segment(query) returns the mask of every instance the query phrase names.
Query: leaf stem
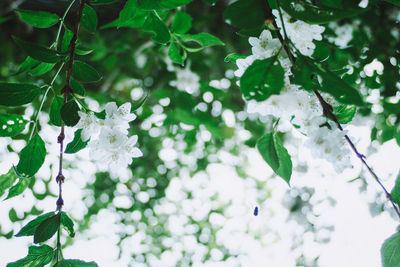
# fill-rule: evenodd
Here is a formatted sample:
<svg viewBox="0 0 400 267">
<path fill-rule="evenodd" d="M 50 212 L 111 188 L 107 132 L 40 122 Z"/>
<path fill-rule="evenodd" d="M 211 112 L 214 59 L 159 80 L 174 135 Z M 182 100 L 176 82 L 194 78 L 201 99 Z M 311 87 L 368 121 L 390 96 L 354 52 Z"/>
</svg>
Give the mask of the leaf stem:
<svg viewBox="0 0 400 267">
<path fill-rule="evenodd" d="M 62 26 L 65 25 L 65 19 L 68 13 L 72 6 L 75 2 L 77 0 L 72 0 L 71 2 L 64 13 L 62 18 L 61 19 L 59 27 L 57 33 L 56 39 L 53 45 L 58 46 L 59 39 L 61 34 Z"/>
<path fill-rule="evenodd" d="M 348 144 L 349 144 L 353 151 L 360 160 L 364 166 L 365 166 L 384 192 L 388 200 L 394 208 L 395 212 L 400 220 L 400 212 L 398 208 L 394 202 L 391 195 L 382 183 L 381 180 L 368 164 L 365 159 L 366 157 L 358 151 L 355 145 L 351 140 L 347 134 L 344 136 Z M 332 106 L 329 103 L 328 104 L 316 88 L 313 91 L 317 97 L 323 109 L 323 114 L 327 117 L 333 120 L 337 126 L 339 130 L 343 131 L 343 128 L 334 114 Z M 289 47 L 282 36 L 278 28 L 274 17 L 272 14 L 272 10 L 267 0 L 266 1 L 267 6 L 269 13 L 268 11 L 270 17 L 267 19 L 271 19 L 275 28 L 277 29 L 277 35 L 279 40 L 287 53 L 290 60 L 294 67 L 295 64 L 295 57 L 291 52 Z M 280 8 L 279 1 L 275 0 L 277 4 L 283 29 L 285 29 Z M 284 30 L 285 36 L 287 32 Z"/>
</svg>

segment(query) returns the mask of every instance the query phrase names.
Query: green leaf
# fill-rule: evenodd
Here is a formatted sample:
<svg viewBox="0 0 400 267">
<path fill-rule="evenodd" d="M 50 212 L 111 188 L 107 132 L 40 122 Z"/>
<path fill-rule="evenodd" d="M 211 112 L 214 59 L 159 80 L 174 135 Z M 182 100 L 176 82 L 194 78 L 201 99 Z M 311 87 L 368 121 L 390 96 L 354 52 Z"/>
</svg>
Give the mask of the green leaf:
<svg viewBox="0 0 400 267">
<path fill-rule="evenodd" d="M 356 106 L 349 106 L 341 104 L 342 105 L 336 106 L 335 105 L 333 112 L 337 119 L 338 119 L 339 123 L 344 124 L 348 123 L 353 119 L 355 115 L 357 110 Z"/>
<path fill-rule="evenodd" d="M 23 119 L 23 117 L 19 115 L 13 114 L 4 115 L 6 114 L 0 114 L 0 137 L 12 137 L 19 134 L 25 129 L 27 121 Z"/>
<path fill-rule="evenodd" d="M 52 104 L 51 104 L 49 116 L 50 118 L 50 122 L 56 126 L 61 126 L 62 122 L 61 113 L 61 107 L 62 109 L 64 99 L 61 97 L 57 96 L 55 97 L 54 98 Z"/>
<path fill-rule="evenodd" d="M 121 1 L 119 0 L 92 0 L 89 2 L 93 5 L 105 5 L 114 3 L 118 1 Z"/>
<path fill-rule="evenodd" d="M 39 224 L 45 220 L 46 219 L 54 215 L 56 213 L 52 212 L 50 212 L 39 216 L 32 220 L 21 229 L 15 236 L 17 237 L 34 235 L 35 231 Z"/>
<path fill-rule="evenodd" d="M 54 63 L 48 63 L 42 62 L 37 66 L 33 68 L 29 71 L 29 74 L 33 76 L 39 76 L 44 74 L 48 72 L 53 69 L 56 64 Z"/>
<path fill-rule="evenodd" d="M 85 96 L 86 92 L 85 88 L 78 82 L 76 81 L 71 77 L 70 84 L 72 91 L 76 94 L 83 96 Z"/>
<path fill-rule="evenodd" d="M 69 143 L 68 144 L 64 153 L 75 153 L 81 150 L 86 147 L 89 141 L 90 140 L 83 142 L 81 136 L 82 129 L 78 129 L 74 134 L 74 139 Z"/>
<path fill-rule="evenodd" d="M 148 97 L 148 94 L 147 94 L 143 97 L 142 98 L 142 99 L 138 101 L 132 106 L 131 111 L 131 112 L 135 111 L 141 107 L 143 106 L 146 101 Z"/>
<path fill-rule="evenodd" d="M 21 19 L 27 23 L 37 28 L 47 28 L 52 26 L 56 24 L 60 21 L 60 18 L 55 14 L 47 12 L 40 11 L 26 10 L 16 10 L 19 14 Z"/>
<path fill-rule="evenodd" d="M 153 33 L 152 39 L 156 42 L 162 44 L 166 43 L 170 41 L 170 34 L 168 29 L 164 22 L 160 20 L 160 18 L 153 13 L 155 12 L 151 12 L 147 18 L 143 25 L 143 29 L 144 31 Z"/>
<path fill-rule="evenodd" d="M 73 259 L 66 259 L 68 260 L 63 260 L 53 266 L 56 267 L 97 267 L 98 265 L 94 262 L 86 262 L 81 260 Z"/>
<path fill-rule="evenodd" d="M 398 0 L 385 0 L 385 1 L 398 6 L 400 7 L 400 1 Z"/>
<path fill-rule="evenodd" d="M 23 51 L 31 57 L 42 62 L 52 63 L 56 63 L 60 61 L 63 57 L 63 55 L 58 52 L 39 45 L 23 41 L 15 37 L 13 37 L 14 41 L 21 47 Z"/>
<path fill-rule="evenodd" d="M 81 82 L 85 82 L 87 83 L 100 81 L 102 77 L 101 76 L 93 67 L 88 64 L 81 61 L 74 61 L 73 63 L 72 72 L 72 76 L 77 80 Z"/>
<path fill-rule="evenodd" d="M 191 28 L 192 24 L 192 17 L 188 14 L 184 12 L 180 11 L 177 11 L 175 14 L 174 19 L 171 26 L 171 31 L 175 33 L 181 34 L 185 34 Z"/>
<path fill-rule="evenodd" d="M 95 50 L 92 49 L 88 50 L 76 49 L 75 52 L 76 55 L 82 55 L 82 56 L 90 54 Z"/>
<path fill-rule="evenodd" d="M 284 71 L 275 57 L 271 57 L 263 60 L 258 60 L 254 61 L 252 65 L 247 68 L 240 80 L 240 88 L 243 94 L 246 99 L 254 99 L 258 101 L 262 101 L 267 99 L 270 96 L 274 94 L 279 94 L 282 89 L 284 85 Z"/>
<path fill-rule="evenodd" d="M 381 248 L 381 253 L 382 263 L 383 267 L 400 267 L 400 232 L 397 232 L 387 239 L 384 242 Z"/>
<path fill-rule="evenodd" d="M 64 33 L 61 44 L 61 50 L 63 53 L 67 53 L 69 48 L 70 43 L 73 37 L 73 32 L 68 29 L 66 29 L 66 31 Z"/>
<path fill-rule="evenodd" d="M 196 52 L 210 46 L 221 45 L 223 46 L 224 44 L 221 40 L 214 36 L 208 33 L 201 33 L 193 35 L 187 34 L 179 35 L 180 39 L 184 42 L 184 48 L 190 52 Z M 188 46 L 191 42 L 195 43 L 196 46 Z"/>
<path fill-rule="evenodd" d="M 120 15 L 118 21 L 118 27 L 131 27 L 135 28 L 140 27 L 144 24 L 146 17 L 148 13 L 138 9 L 137 6 L 137 1 L 133 0 L 128 0 L 125 5 L 123 9 L 122 11 L 121 9 Z"/>
<path fill-rule="evenodd" d="M 169 1 L 161 0 L 140 0 L 139 2 L 138 0 L 139 6 L 138 4 L 139 8 L 146 10 L 165 9 L 172 9 L 185 5 L 189 3 L 194 0 L 167 0 Z"/>
<path fill-rule="evenodd" d="M 23 193 L 28 186 L 30 182 L 31 181 L 25 178 L 20 178 L 17 184 L 13 186 L 10 188 L 7 196 L 5 200 L 6 200 L 19 195 Z"/>
<path fill-rule="evenodd" d="M 346 104 L 350 104 L 363 105 L 363 101 L 361 95 L 356 89 L 349 85 L 334 73 L 328 70 L 324 69 L 321 65 L 302 55 L 298 54 L 294 71 L 294 77 L 293 82 L 302 86 L 307 90 L 319 89 L 330 94 L 336 98 L 340 102 Z M 322 80 L 322 84 L 320 88 L 317 79 L 318 74 Z"/>
<path fill-rule="evenodd" d="M 67 231 L 68 232 L 70 237 L 74 237 L 75 235 L 74 229 L 73 226 L 74 226 L 73 222 L 68 216 L 65 212 L 61 212 L 61 219 L 60 217 L 61 224 Z"/>
<path fill-rule="evenodd" d="M 33 176 L 40 168 L 43 164 L 45 159 L 46 154 L 45 143 L 38 134 L 35 134 L 26 146 L 24 147 L 20 153 L 20 159 L 18 164 L 16 168 L 18 172 L 25 176 Z"/>
<path fill-rule="evenodd" d="M 149 12 L 137 8 L 137 1 L 135 0 L 128 0 L 125 5 L 123 9 L 121 11 L 118 19 L 110 23 L 103 26 L 101 27 L 103 28 L 116 27 L 120 28 L 121 27 L 126 27 L 137 28 L 142 27 L 144 23 Z"/>
<path fill-rule="evenodd" d="M 168 55 L 170 59 L 174 62 L 179 64 L 183 66 L 184 64 L 184 60 L 186 59 L 187 55 L 186 51 L 179 46 L 176 42 L 171 42 L 168 49 Z"/>
<path fill-rule="evenodd" d="M 391 192 L 392 199 L 394 202 L 400 206 L 400 173 L 399 173 L 396 180 L 395 185 Z"/>
<path fill-rule="evenodd" d="M 8 263 L 6 267 L 39 267 L 44 266 L 50 262 L 54 256 L 55 252 L 55 250 L 49 246 L 47 245 L 43 245 L 41 246 L 30 246 L 28 251 L 28 255 L 24 258 L 17 261 L 16 262 Z"/>
<path fill-rule="evenodd" d="M 19 67 L 18 73 L 21 73 L 25 71 L 28 71 L 38 66 L 41 62 L 32 58 L 28 56 L 25 60 L 24 63 L 23 61 Z"/>
<path fill-rule="evenodd" d="M 18 106 L 32 102 L 34 98 L 40 94 L 40 88 L 37 86 L 32 84 L 18 83 L 8 83 L 0 82 L 0 105 L 11 106 Z"/>
<path fill-rule="evenodd" d="M 81 21 L 82 27 L 83 27 L 90 32 L 92 32 L 96 31 L 98 20 L 95 10 L 91 7 L 89 5 L 85 4 L 82 15 Z"/>
<path fill-rule="evenodd" d="M 13 168 L 10 168 L 10 169 L 6 174 L 0 175 L 0 196 L 2 196 L 7 189 L 13 186 L 14 182 L 18 179 L 18 177 L 15 172 Z"/>
<path fill-rule="evenodd" d="M 65 104 L 61 109 L 61 117 L 65 124 L 66 125 L 71 127 L 76 125 L 80 119 L 78 112 L 80 109 L 78 105 L 74 100 L 71 100 Z"/>
<path fill-rule="evenodd" d="M 288 1 L 280 1 L 281 7 L 292 17 L 306 22 L 312 24 L 316 24 L 327 23 L 333 21 L 339 20 L 348 17 L 352 17 L 357 15 L 368 10 L 367 8 L 359 8 L 357 4 L 354 3 L 354 8 L 345 8 L 347 9 L 329 7 L 320 5 L 318 6 L 308 2 L 304 0 L 300 0 L 296 2 Z"/>
<path fill-rule="evenodd" d="M 225 11 L 224 16 L 227 22 L 228 23 L 236 27 L 243 29 L 249 29 L 261 27 L 264 23 L 267 16 L 266 4 L 264 0 L 239 0 L 229 5 Z"/>
<path fill-rule="evenodd" d="M 268 164 L 274 172 L 285 180 L 289 185 L 292 172 L 292 164 L 290 156 L 287 151 L 283 145 L 281 140 L 276 134 L 271 132 L 265 135 L 258 140 L 257 144 L 257 148 L 259 152 L 263 158 Z"/>
<path fill-rule="evenodd" d="M 34 233 L 34 243 L 40 243 L 46 241 L 52 237 L 57 231 L 59 229 L 60 223 L 60 219 L 61 215 L 62 214 L 58 213 L 42 221 L 37 227 Z"/>
<path fill-rule="evenodd" d="M 224 62 L 231 62 L 236 63 L 237 58 L 238 59 L 242 59 L 248 57 L 248 55 L 241 55 L 236 53 L 232 53 L 230 54 L 229 54 L 225 57 Z"/>
</svg>

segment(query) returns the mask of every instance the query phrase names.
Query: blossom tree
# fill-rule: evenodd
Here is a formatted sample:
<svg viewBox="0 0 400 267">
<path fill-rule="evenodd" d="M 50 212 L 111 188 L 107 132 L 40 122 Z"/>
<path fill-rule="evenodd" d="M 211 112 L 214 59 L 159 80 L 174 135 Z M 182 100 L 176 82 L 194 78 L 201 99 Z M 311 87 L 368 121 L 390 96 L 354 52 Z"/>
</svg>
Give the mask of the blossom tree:
<svg viewBox="0 0 400 267">
<path fill-rule="evenodd" d="M 390 177 L 394 189 L 387 187 L 384 179 L 368 162 L 367 157 L 385 143 L 400 144 L 400 52 L 400 3 L 396 0 L 293 0 L 289 1 L 269 0 L 163 0 L 54 0 L 50 1 L 4 1 L 0 14 L 1 57 L 0 88 L 0 193 L 8 201 L 25 198 L 29 209 L 21 213 L 11 207 L 8 218 L 15 223 L 9 231 L 0 230 L 5 238 L 33 236 L 26 256 L 6 266 L 97 266 L 96 262 L 64 257 L 63 248 L 74 245 L 72 237 L 86 232 L 102 212 L 113 212 L 116 225 L 123 227 L 117 238 L 122 258 L 124 243 L 139 238 L 145 247 L 129 254 L 129 266 L 181 266 L 219 261 L 227 266 L 246 265 L 238 256 L 251 252 L 233 245 L 228 236 L 247 232 L 252 226 L 237 229 L 227 221 L 232 206 L 240 211 L 241 202 L 261 203 L 274 194 L 268 183 L 278 175 L 290 192 L 283 201 L 290 211 L 287 220 L 295 219 L 305 232 L 312 232 L 320 244 L 330 238 L 317 238 L 320 231 L 333 231 L 329 225 L 318 226 L 309 219 L 314 204 L 324 201 L 333 204 L 336 200 L 325 196 L 315 201 L 315 189 L 309 186 L 301 188 L 292 185 L 293 181 L 302 179 L 301 174 L 313 171 L 312 160 L 319 160 L 334 170 L 331 175 L 338 176 L 360 164 L 352 179 L 360 182 L 360 188 L 371 186 L 382 205 L 381 212 L 391 213 L 396 221 L 400 219 L 400 178 Z M 381 247 L 381 266 L 392 267 L 400 265 L 400 232 L 388 237 Z M 272 173 L 261 181 L 250 177 L 251 151 L 257 151 Z M 222 182 L 209 179 L 208 175 L 216 163 L 231 165 L 240 181 L 221 177 Z M 365 147 L 354 135 L 352 125 L 367 125 L 370 137 Z M 83 206 L 84 212 L 74 211 L 69 183 L 82 185 L 76 201 Z M 310 260 L 301 252 L 296 255 L 296 266 L 318 266 L 318 257 Z M 250 218 L 266 213 L 262 207 L 252 203 Z M 49 198 L 55 205 L 54 211 L 38 207 Z M 243 196 L 226 193 L 236 186 L 247 192 Z M 293 240 L 293 247 L 301 247 L 303 241 Z M 269 229 L 256 230 L 266 237 Z M 172 239 L 185 246 L 172 245 Z M 262 244 L 253 240 L 254 248 Z"/>
</svg>

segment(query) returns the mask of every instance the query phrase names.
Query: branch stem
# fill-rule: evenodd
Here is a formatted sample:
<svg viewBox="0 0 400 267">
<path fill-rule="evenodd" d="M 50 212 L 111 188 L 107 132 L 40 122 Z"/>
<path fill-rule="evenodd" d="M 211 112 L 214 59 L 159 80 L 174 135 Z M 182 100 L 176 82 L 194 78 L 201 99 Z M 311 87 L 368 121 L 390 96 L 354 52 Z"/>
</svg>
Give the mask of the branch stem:
<svg viewBox="0 0 400 267">
<path fill-rule="evenodd" d="M 66 83 L 64 87 L 61 92 L 64 98 L 64 106 L 67 102 L 68 97 L 72 92 L 70 86 L 70 82 L 72 74 L 72 69 L 78 35 L 81 20 L 84 6 L 85 6 L 86 0 L 81 0 L 79 9 L 78 14 L 78 19 L 75 26 L 72 39 L 71 40 L 69 46 L 70 51 L 68 63 L 67 61 L 66 66 Z M 64 149 L 65 129 L 65 125 L 63 121 L 62 121 L 60 133 L 57 140 L 60 145 L 59 164 L 59 171 L 56 180 L 59 186 L 59 191 L 58 198 L 56 203 L 57 207 L 57 210 L 61 211 L 61 209 L 64 203 L 62 196 L 62 184 L 65 179 L 63 173 L 63 153 Z"/>
</svg>

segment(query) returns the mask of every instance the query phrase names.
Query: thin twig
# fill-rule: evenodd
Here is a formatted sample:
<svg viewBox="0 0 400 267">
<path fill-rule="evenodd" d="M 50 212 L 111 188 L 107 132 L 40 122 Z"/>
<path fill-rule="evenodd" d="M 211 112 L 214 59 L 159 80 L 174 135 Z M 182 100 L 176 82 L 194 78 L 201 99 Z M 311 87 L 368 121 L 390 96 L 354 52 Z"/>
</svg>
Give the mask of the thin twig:
<svg viewBox="0 0 400 267">
<path fill-rule="evenodd" d="M 398 208 L 394 202 L 391 195 L 382 183 L 381 180 L 368 164 L 365 159 L 366 157 L 358 151 L 355 145 L 346 133 L 344 136 L 348 144 L 349 144 L 353 151 L 360 160 L 364 166 L 368 169 L 369 172 L 380 186 L 384 192 L 387 198 L 392 205 L 397 215 L 400 220 L 400 212 Z M 339 130 L 343 131 L 343 128 L 339 122 L 336 116 L 334 115 L 332 106 L 329 103 L 328 104 L 316 88 L 313 91 L 317 97 L 323 109 L 323 114 L 334 121 L 337 126 Z M 267 0 L 266 2 L 270 17 L 268 19 L 272 20 L 273 25 L 276 29 L 277 36 L 281 44 L 284 48 L 293 66 L 295 65 L 295 57 L 291 52 L 289 47 L 282 36 L 277 26 L 276 20 L 272 14 L 272 10 Z M 284 22 L 280 14 L 282 26 Z M 280 9 L 279 3 L 277 0 L 278 9 Z"/>
<path fill-rule="evenodd" d="M 70 82 L 72 73 L 72 69 L 75 52 L 78 33 L 83 10 L 86 0 L 81 0 L 78 16 L 78 19 L 76 23 L 72 38 L 69 45 L 70 52 L 69 59 L 66 65 L 66 83 L 64 87 L 61 91 L 61 95 L 62 93 L 64 98 L 63 104 L 65 105 L 67 101 L 68 96 L 72 91 L 70 87 Z M 65 125 L 63 120 L 61 126 L 61 131 L 59 135 L 57 140 L 60 145 L 59 167 L 59 171 L 55 181 L 59 184 L 59 195 L 56 203 L 57 205 L 57 210 L 61 210 L 61 209 L 64 204 L 62 197 L 62 184 L 65 178 L 64 178 L 62 170 L 63 170 L 63 153 L 64 149 L 65 129 Z"/>
</svg>

